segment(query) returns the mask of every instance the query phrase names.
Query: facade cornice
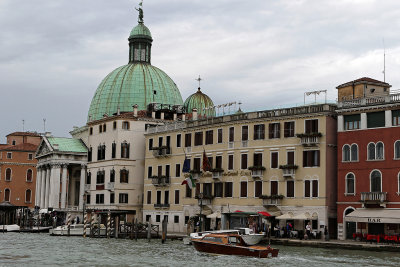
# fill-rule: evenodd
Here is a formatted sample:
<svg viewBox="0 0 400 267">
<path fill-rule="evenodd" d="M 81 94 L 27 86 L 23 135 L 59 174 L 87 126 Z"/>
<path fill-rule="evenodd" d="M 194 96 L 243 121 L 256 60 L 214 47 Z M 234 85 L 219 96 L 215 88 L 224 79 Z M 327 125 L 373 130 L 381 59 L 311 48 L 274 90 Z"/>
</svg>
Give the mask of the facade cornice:
<svg viewBox="0 0 400 267">
<path fill-rule="evenodd" d="M 35 167 L 38 165 L 33 163 L 28 163 L 12 162 L 0 162 L 0 166 L 4 165 L 8 165 L 23 166 L 30 166 Z"/>
</svg>

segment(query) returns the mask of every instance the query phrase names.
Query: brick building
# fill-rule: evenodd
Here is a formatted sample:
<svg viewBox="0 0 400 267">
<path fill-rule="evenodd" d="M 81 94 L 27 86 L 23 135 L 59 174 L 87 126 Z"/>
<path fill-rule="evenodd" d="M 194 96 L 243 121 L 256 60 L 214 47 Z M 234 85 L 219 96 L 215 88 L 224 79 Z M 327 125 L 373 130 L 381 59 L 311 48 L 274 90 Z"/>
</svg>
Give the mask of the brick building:
<svg viewBox="0 0 400 267">
<path fill-rule="evenodd" d="M 36 167 L 37 161 L 34 156 L 36 150 L 41 139 L 40 135 L 36 133 L 26 132 L 15 132 L 7 135 L 7 144 L 0 144 L 0 202 L 5 201 L 17 206 L 25 206 L 30 208 L 34 208 L 35 187 L 36 177 Z"/>
</svg>

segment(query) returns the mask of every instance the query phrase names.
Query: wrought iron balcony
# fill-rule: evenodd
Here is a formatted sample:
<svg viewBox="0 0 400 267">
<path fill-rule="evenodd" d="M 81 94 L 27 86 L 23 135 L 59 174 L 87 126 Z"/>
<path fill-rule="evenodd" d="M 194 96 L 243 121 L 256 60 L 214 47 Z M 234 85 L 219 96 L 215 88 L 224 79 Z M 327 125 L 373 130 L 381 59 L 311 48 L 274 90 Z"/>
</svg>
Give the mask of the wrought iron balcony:
<svg viewBox="0 0 400 267">
<path fill-rule="evenodd" d="M 361 192 L 361 200 L 359 200 L 363 203 L 363 207 L 366 204 L 377 204 L 381 205 L 386 206 L 387 198 L 387 192 Z"/>
<path fill-rule="evenodd" d="M 165 186 L 170 184 L 170 177 L 166 176 L 161 176 L 159 177 L 155 176 L 157 177 L 152 177 L 152 184 L 156 186 Z"/>
<path fill-rule="evenodd" d="M 170 208 L 170 204 L 169 203 L 165 203 L 160 205 L 162 206 L 160 207 L 165 208 Z"/>
<path fill-rule="evenodd" d="M 159 203 L 155 203 L 157 204 L 154 204 L 154 208 L 161 208 L 163 204 Z"/>
<path fill-rule="evenodd" d="M 287 164 L 289 165 L 280 165 L 279 168 L 282 169 L 283 173 L 283 177 L 294 177 L 296 170 L 297 168 L 298 170 L 298 166 L 297 165 L 293 165 Z"/>
</svg>

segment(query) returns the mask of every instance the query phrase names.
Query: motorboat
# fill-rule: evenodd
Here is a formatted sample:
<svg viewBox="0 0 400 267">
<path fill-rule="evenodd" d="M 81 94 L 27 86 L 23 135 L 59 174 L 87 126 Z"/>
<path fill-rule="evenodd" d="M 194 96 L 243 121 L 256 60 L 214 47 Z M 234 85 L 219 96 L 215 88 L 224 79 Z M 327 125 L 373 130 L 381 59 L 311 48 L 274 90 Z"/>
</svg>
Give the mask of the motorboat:
<svg viewBox="0 0 400 267">
<path fill-rule="evenodd" d="M 232 233 L 211 233 L 206 235 L 200 239 L 192 239 L 192 243 L 197 251 L 202 252 L 215 254 L 234 255 L 247 256 L 263 258 L 276 257 L 278 256 L 279 249 L 275 249 L 270 247 L 260 246 L 250 246 L 245 243 L 241 235 Z"/>
<path fill-rule="evenodd" d="M 247 228 L 235 228 L 239 231 L 239 235 L 240 234 L 247 245 L 255 245 L 259 243 L 264 237 L 264 234 L 258 234 L 253 231 L 253 229 Z"/>
<path fill-rule="evenodd" d="M 0 233 L 1 231 L 14 232 L 19 232 L 21 227 L 16 224 L 11 224 L 13 225 L 0 225 Z"/>
<path fill-rule="evenodd" d="M 83 236 L 84 224 L 71 224 L 70 227 L 69 235 L 72 236 Z M 49 230 L 50 235 L 61 236 L 67 236 L 68 234 L 68 227 L 67 225 L 63 225 Z M 105 227 L 102 223 L 100 226 L 100 236 L 105 236 L 106 234 L 106 229 Z M 87 225 L 86 231 L 86 235 L 90 236 L 90 225 Z M 97 227 L 97 225 L 94 226 Z"/>
<path fill-rule="evenodd" d="M 255 245 L 259 243 L 264 237 L 264 234 L 259 234 L 255 233 L 252 229 L 242 227 L 244 228 L 239 228 L 228 230 L 221 230 L 211 231 L 197 232 L 191 233 L 189 239 L 185 239 L 185 244 L 190 244 L 191 240 L 194 239 L 200 239 L 206 235 L 213 233 L 233 233 L 241 235 L 243 239 L 247 245 Z"/>
</svg>

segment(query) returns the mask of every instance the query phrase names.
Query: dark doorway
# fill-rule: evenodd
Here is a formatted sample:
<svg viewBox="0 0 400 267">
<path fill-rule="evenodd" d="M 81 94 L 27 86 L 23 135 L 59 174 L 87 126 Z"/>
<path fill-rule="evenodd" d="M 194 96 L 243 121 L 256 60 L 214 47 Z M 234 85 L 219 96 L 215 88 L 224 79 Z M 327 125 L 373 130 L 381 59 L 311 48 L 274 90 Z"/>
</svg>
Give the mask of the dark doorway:
<svg viewBox="0 0 400 267">
<path fill-rule="evenodd" d="M 379 224 L 377 223 L 369 223 L 368 226 L 368 233 L 371 234 L 376 235 L 380 234 L 384 234 L 384 224 L 380 223 Z"/>
<path fill-rule="evenodd" d="M 356 233 L 356 223 L 354 222 L 346 222 L 346 239 L 353 239 L 353 233 Z"/>
</svg>

